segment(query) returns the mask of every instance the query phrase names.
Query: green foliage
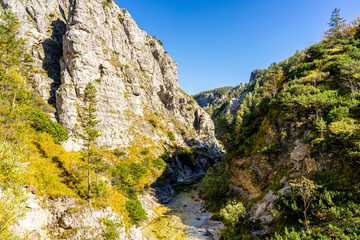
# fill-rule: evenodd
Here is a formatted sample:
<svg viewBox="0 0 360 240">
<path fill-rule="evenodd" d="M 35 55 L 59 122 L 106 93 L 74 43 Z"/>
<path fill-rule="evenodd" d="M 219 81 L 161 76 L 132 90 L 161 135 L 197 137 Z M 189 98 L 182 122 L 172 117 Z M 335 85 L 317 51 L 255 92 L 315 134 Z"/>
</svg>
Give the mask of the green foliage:
<svg viewBox="0 0 360 240">
<path fill-rule="evenodd" d="M 20 146 L 15 146 L 7 142 L 0 142 L 0 190 L 1 194 L 0 203 L 0 239 L 6 239 L 10 236 L 9 227 L 18 220 L 17 219 L 23 215 L 25 211 L 25 207 L 24 204 L 27 198 L 24 193 L 23 187 L 25 183 L 24 175 L 25 173 L 23 168 L 21 165 L 21 160 L 23 157 L 21 154 L 22 149 L 18 147 Z"/>
<path fill-rule="evenodd" d="M 157 158 L 153 160 L 153 165 L 158 169 L 164 169 L 167 165 L 165 161 L 161 158 Z"/>
<path fill-rule="evenodd" d="M 157 127 L 157 123 L 154 119 L 150 119 L 149 122 L 155 129 Z"/>
<path fill-rule="evenodd" d="M 207 201 L 205 202 L 210 211 L 214 212 L 219 211 L 221 207 L 225 204 L 227 200 L 224 196 L 225 196 L 229 189 L 227 183 L 227 179 L 229 175 L 224 163 L 220 163 L 208 169 L 206 176 L 202 179 L 202 183 L 203 183 L 199 189 L 200 197 Z"/>
<path fill-rule="evenodd" d="M 338 107 L 334 106 L 334 107 L 329 113 L 327 117 L 329 122 L 339 121 L 347 117 L 349 113 L 349 108 L 346 106 L 340 106 Z"/>
<path fill-rule="evenodd" d="M 95 147 L 97 137 L 100 135 L 96 127 L 98 123 L 96 119 L 96 114 L 97 108 L 96 110 L 97 101 L 96 96 L 97 92 L 95 87 L 90 81 L 86 86 L 84 93 L 83 102 L 83 106 L 81 109 L 80 116 L 83 133 L 81 136 L 84 141 L 84 146 L 85 146 L 83 154 L 87 162 L 88 178 L 88 201 L 91 206 L 91 168 L 93 167 L 94 163 L 98 158 L 95 153 L 96 145 Z"/>
<path fill-rule="evenodd" d="M 329 26 L 330 28 L 327 33 L 329 35 L 339 35 L 342 24 L 346 21 L 341 17 L 340 16 L 340 9 L 336 8 L 335 8 L 332 13 L 330 19 Z"/>
<path fill-rule="evenodd" d="M 241 202 L 238 203 L 234 202 L 230 202 L 232 203 L 228 203 L 224 208 L 220 210 L 220 216 L 224 219 L 226 223 L 232 227 L 235 227 L 236 225 L 240 220 L 240 219 L 244 217 L 245 210 L 246 210 L 244 206 Z"/>
<path fill-rule="evenodd" d="M 116 149 L 113 151 L 114 155 L 116 155 L 117 157 L 121 157 L 126 155 L 127 153 L 118 149 Z"/>
<path fill-rule="evenodd" d="M 36 129 L 40 131 L 43 131 L 49 133 L 53 138 L 56 143 L 59 143 L 63 141 L 68 139 L 68 131 L 58 123 L 52 121 L 49 116 L 44 113 L 40 108 L 34 108 L 30 116 L 31 125 Z"/>
<path fill-rule="evenodd" d="M 118 15 L 118 19 L 120 22 L 121 23 L 125 22 L 124 21 L 123 16 L 119 13 Z"/>
<path fill-rule="evenodd" d="M 146 212 L 142 207 L 140 201 L 139 201 L 136 199 L 131 199 L 127 201 L 125 205 L 126 209 L 128 212 L 131 219 L 131 222 L 134 224 L 139 225 L 141 221 L 146 220 L 147 220 L 147 216 Z"/>
<path fill-rule="evenodd" d="M 141 151 L 140 150 L 140 155 L 145 155 L 149 154 L 150 150 L 149 152 L 149 149 L 146 148 L 144 149 Z"/>
<path fill-rule="evenodd" d="M 104 234 L 105 238 L 109 240 L 113 240 L 118 239 L 119 235 L 118 229 L 122 227 L 122 224 L 114 220 L 113 220 L 106 218 L 103 221 L 104 226 L 105 224 L 106 230 Z"/>
<path fill-rule="evenodd" d="M 303 230 L 299 231 L 296 231 L 293 227 L 289 232 L 289 229 L 285 227 L 284 230 L 283 234 L 275 233 L 274 237 L 271 237 L 270 240 L 304 240 L 308 239 L 309 240 L 314 238 L 308 233 L 309 232 Z"/>
<path fill-rule="evenodd" d="M 330 133 L 335 135 L 344 137 L 348 137 L 354 134 L 359 128 L 354 119 L 350 118 L 344 118 L 344 119 L 330 123 L 329 128 Z"/>
<path fill-rule="evenodd" d="M 315 122 L 314 124 L 317 131 L 320 132 L 321 138 L 324 138 L 324 133 L 326 129 L 326 125 L 327 126 L 325 121 L 324 121 L 322 117 L 318 118 L 320 117 L 318 117 Z"/>
<path fill-rule="evenodd" d="M 141 183 L 141 182 L 148 172 L 146 167 L 144 164 L 140 163 L 133 163 L 129 165 L 121 164 L 116 165 L 116 167 L 111 170 L 111 174 L 113 178 L 113 179 L 112 183 L 115 188 L 117 187 L 118 191 L 125 191 L 128 197 L 131 198 L 136 198 L 136 194 L 138 193 L 137 186 L 137 185 Z"/>
<path fill-rule="evenodd" d="M 110 7 L 109 1 L 107 0 L 106 0 L 102 2 L 103 5 L 107 7 Z"/>
<path fill-rule="evenodd" d="M 225 166 L 217 169 L 210 169 L 201 186 L 201 194 L 210 210 L 217 211 L 224 207 L 226 201 L 234 196 L 229 188 L 230 183 L 248 190 L 249 184 L 239 181 L 243 170 L 246 174 L 255 175 L 253 179 L 247 179 L 255 186 L 261 185 L 263 195 L 269 189 L 280 189 L 279 181 L 273 181 L 272 174 L 279 174 L 275 169 L 289 165 L 288 156 L 297 140 L 309 144 L 310 150 L 304 153 L 306 158 L 312 161 L 300 161 L 299 171 L 311 184 L 303 184 L 306 180 L 294 183 L 290 193 L 280 197 L 275 205 L 279 212 L 271 226 L 271 237 L 277 239 L 357 239 L 360 232 L 358 225 L 359 217 L 358 205 L 359 201 L 359 183 L 354 179 L 359 179 L 360 171 L 360 127 L 359 87 L 360 73 L 359 57 L 360 41 L 355 37 L 359 30 L 360 18 L 348 25 L 344 24 L 340 16 L 336 12 L 332 17 L 332 28 L 331 36 L 327 35 L 323 41 L 310 47 L 279 63 L 273 64 L 247 85 L 239 108 L 231 113 L 227 111 L 229 105 L 225 104 L 218 108 L 215 125 L 217 133 L 221 134 L 222 140 L 228 153 Z M 240 224 L 235 227 L 227 226 L 221 234 L 222 239 L 245 239 L 244 232 L 239 229 L 244 226 Z M 305 173 L 318 171 L 315 169 L 325 169 L 319 172 L 330 176 L 324 181 L 313 178 Z M 250 158 L 252 168 L 245 168 L 240 162 L 249 162 Z M 286 175 L 294 177 L 293 171 L 286 169 Z M 269 170 L 258 170 L 267 165 Z M 240 164 L 241 172 L 236 169 Z M 244 201 L 245 197 L 236 200 Z"/>
<path fill-rule="evenodd" d="M 168 136 L 170 140 L 171 141 L 175 141 L 175 137 L 173 133 L 174 132 L 168 132 Z"/>
</svg>

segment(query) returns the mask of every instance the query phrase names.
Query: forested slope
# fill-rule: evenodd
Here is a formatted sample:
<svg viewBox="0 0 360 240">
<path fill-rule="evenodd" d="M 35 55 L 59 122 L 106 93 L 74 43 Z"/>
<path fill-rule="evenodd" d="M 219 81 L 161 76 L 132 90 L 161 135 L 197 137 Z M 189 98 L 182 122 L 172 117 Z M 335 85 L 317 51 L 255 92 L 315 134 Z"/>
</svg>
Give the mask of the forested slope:
<svg viewBox="0 0 360 240">
<path fill-rule="evenodd" d="M 223 232 L 222 239 L 255 239 L 259 238 L 290 239 L 357 239 L 360 235 L 360 193 L 359 189 L 360 165 L 360 96 L 359 92 L 360 72 L 360 18 L 346 25 L 335 10 L 330 23 L 330 30 L 326 32 L 322 41 L 279 63 L 272 64 L 254 81 L 248 84 L 249 91 L 234 115 L 226 111 L 217 124 L 221 126 L 222 141 L 228 152 L 226 161 L 211 169 L 203 181 L 203 198 L 207 199 L 209 208 L 218 212 L 217 217 L 224 220 L 228 227 Z"/>
</svg>

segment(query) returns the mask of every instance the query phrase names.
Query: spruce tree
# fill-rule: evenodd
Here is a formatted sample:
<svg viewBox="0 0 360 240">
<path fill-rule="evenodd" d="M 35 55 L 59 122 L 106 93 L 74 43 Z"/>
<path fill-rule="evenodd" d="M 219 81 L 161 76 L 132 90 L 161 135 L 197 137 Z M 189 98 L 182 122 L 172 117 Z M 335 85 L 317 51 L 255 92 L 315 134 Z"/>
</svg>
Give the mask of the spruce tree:
<svg viewBox="0 0 360 240">
<path fill-rule="evenodd" d="M 4 10 L 0 16 L 0 85 L 1 95 L 4 97 L 11 97 L 11 106 L 15 107 L 15 101 L 25 88 L 25 80 L 23 77 L 29 78 L 33 72 L 32 65 L 31 66 L 32 59 L 30 55 L 26 52 L 25 41 L 18 37 L 19 33 L 20 22 L 14 13 L 9 10 Z"/>
<path fill-rule="evenodd" d="M 335 8 L 332 13 L 330 18 L 330 22 L 328 23 L 330 28 L 327 33 L 327 35 L 331 36 L 335 36 L 339 34 L 341 29 L 342 25 L 345 21 L 340 15 L 340 9 L 336 8 Z"/>
<path fill-rule="evenodd" d="M 96 110 L 97 112 L 96 106 L 98 101 L 96 99 L 96 94 L 97 92 L 95 87 L 90 81 L 86 86 L 84 93 L 83 104 L 81 111 L 81 125 L 83 130 L 83 134 L 81 136 L 84 141 L 84 156 L 87 162 L 88 178 L 88 201 L 91 206 L 91 176 L 92 160 L 96 157 L 95 150 L 96 140 L 99 135 L 99 131 L 96 127 L 98 123 L 96 119 Z"/>
</svg>

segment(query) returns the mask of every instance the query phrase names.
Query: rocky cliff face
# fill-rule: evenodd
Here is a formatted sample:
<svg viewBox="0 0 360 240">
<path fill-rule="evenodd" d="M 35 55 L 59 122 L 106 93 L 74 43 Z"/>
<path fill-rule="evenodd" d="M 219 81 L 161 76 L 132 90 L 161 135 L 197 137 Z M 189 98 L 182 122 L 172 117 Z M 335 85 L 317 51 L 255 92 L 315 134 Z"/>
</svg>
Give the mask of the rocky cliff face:
<svg viewBox="0 0 360 240">
<path fill-rule="evenodd" d="M 175 136 L 174 143 L 180 146 L 188 146 L 190 141 L 197 146 L 214 144 L 219 146 L 213 135 L 214 127 L 208 115 L 198 106 L 194 100 L 180 89 L 177 80 L 177 65 L 165 51 L 160 43 L 144 31 L 139 29 L 135 22 L 127 11 L 119 8 L 114 1 L 104 1 L 96 0 L 88 1 L 42 0 L 30 1 L 0 0 L 3 8 L 11 8 L 19 17 L 22 23 L 21 34 L 26 39 L 34 57 L 36 65 L 44 70 L 41 74 L 36 75 L 35 89 L 41 96 L 56 107 L 56 119 L 69 130 L 71 137 L 64 145 L 68 150 L 79 150 L 82 145 L 78 137 L 80 130 L 78 118 L 78 109 L 81 105 L 84 88 L 88 82 L 93 81 L 98 93 L 98 118 L 101 135 L 98 141 L 99 145 L 112 148 L 121 147 L 125 148 L 135 145 L 141 140 L 143 145 L 157 145 L 159 153 L 164 142 L 171 142 L 167 134 L 172 131 Z M 154 129 L 149 120 L 154 120 L 161 127 Z"/>
<path fill-rule="evenodd" d="M 155 156 L 167 152 L 172 153 L 175 148 L 193 152 L 193 160 L 185 162 L 175 156 L 175 162 L 168 166 L 160 184 L 155 183 L 157 197 L 162 196 L 166 199 L 173 196 L 172 185 L 206 172 L 207 168 L 222 157 L 222 148 L 214 136 L 214 126 L 208 114 L 188 95 L 180 89 L 177 79 L 177 66 L 158 41 L 139 28 L 126 10 L 119 8 L 114 1 L 93 0 L 89 1 L 67 0 L 0 0 L 0 10 L 11 8 L 21 21 L 20 35 L 24 38 L 33 57 L 35 66 L 42 71 L 34 76 L 34 91 L 57 109 L 53 118 L 64 126 L 70 133 L 70 139 L 62 144 L 66 149 L 76 151 L 82 149 L 82 142 L 79 136 L 81 130 L 78 111 L 82 104 L 83 93 L 87 83 L 93 82 L 97 90 L 97 116 L 99 133 L 98 144 L 111 149 L 120 149 L 128 154 L 135 151 L 137 155 L 140 149 L 149 148 Z M 102 219 L 112 211 L 94 211 L 86 207 L 83 212 L 76 212 L 79 219 L 88 218 L 93 223 L 81 222 L 72 223 L 64 227 L 59 223 L 61 219 L 73 221 L 75 216 L 67 211 L 77 205 L 69 200 L 65 205 L 49 202 L 50 206 L 35 206 L 39 202 L 34 198 L 36 204 L 24 221 L 31 221 L 32 215 L 44 210 L 47 215 L 34 231 L 35 237 L 40 234 L 39 239 L 45 239 L 41 229 L 47 228 L 61 235 L 61 229 L 71 230 L 92 225 L 95 233 L 103 230 Z M 129 239 L 140 239 L 141 231 L 136 229 L 128 234 Z M 32 228 L 25 224 L 19 224 L 17 230 L 29 232 Z M 149 200 L 141 202 L 151 217 L 151 209 L 144 206 L 149 204 Z M 121 235 L 125 229 L 120 229 Z M 75 237 L 65 239 L 79 239 Z M 75 234 L 81 234 L 80 230 Z"/>
</svg>

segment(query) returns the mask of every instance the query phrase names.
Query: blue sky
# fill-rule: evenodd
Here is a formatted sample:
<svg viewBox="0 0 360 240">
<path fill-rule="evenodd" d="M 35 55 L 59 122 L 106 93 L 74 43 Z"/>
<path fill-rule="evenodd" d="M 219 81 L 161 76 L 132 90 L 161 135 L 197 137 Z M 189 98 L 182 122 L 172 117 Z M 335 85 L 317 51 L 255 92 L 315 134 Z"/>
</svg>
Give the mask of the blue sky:
<svg viewBox="0 0 360 240">
<path fill-rule="evenodd" d="M 247 83 L 252 70 L 266 68 L 273 62 L 278 62 L 291 56 L 298 50 L 302 50 L 321 40 L 324 31 L 328 30 L 328 24 L 331 13 L 335 7 L 340 8 L 340 15 L 351 22 L 356 16 L 360 16 L 360 0 L 277 0 L 273 1 L 257 0 L 228 0 L 222 1 L 204 0 L 117 0 L 119 7 L 127 9 L 135 20 L 140 28 L 145 30 L 149 35 L 156 35 L 164 44 L 165 49 L 178 65 L 179 84 L 187 93 L 192 94 L 224 86 L 234 86 L 240 83 Z"/>
</svg>

